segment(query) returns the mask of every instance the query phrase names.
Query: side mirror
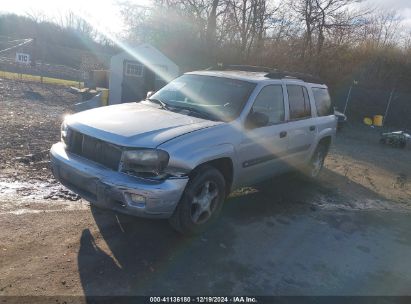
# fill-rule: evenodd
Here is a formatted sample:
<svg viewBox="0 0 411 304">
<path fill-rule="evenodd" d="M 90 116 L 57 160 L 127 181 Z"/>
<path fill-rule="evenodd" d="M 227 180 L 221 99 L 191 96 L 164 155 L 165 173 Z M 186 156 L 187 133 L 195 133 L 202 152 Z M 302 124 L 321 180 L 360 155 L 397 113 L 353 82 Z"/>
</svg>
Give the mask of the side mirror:
<svg viewBox="0 0 411 304">
<path fill-rule="evenodd" d="M 250 129 L 267 126 L 269 121 L 269 117 L 265 114 L 260 112 L 253 112 L 249 114 L 246 121 L 246 127 Z"/>
<path fill-rule="evenodd" d="M 146 97 L 146 99 L 149 99 L 153 94 L 154 96 L 155 91 L 148 91 Z"/>
</svg>

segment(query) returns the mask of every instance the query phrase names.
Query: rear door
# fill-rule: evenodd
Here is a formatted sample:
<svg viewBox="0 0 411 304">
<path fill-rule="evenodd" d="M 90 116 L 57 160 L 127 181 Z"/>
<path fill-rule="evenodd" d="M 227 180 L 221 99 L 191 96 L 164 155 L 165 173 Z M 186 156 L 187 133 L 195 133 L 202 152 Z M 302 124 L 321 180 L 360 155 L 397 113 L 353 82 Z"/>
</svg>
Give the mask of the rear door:
<svg viewBox="0 0 411 304">
<path fill-rule="evenodd" d="M 286 83 L 286 92 L 289 110 L 289 114 L 287 126 L 287 132 L 289 136 L 287 155 L 288 162 L 293 166 L 299 165 L 301 163 L 307 161 L 317 132 L 318 132 L 315 121 L 315 113 L 313 113 L 313 106 L 308 93 L 308 89 L 304 84 L 294 83 Z"/>
<path fill-rule="evenodd" d="M 337 120 L 334 114 L 334 111 L 329 93 L 327 87 L 318 85 L 314 85 L 311 89 L 313 98 L 315 102 L 317 116 L 316 123 L 317 128 L 319 133 L 332 129 L 335 133 L 336 128 Z"/>
<path fill-rule="evenodd" d="M 281 84 L 270 84 L 262 88 L 255 99 L 250 112 L 258 112 L 266 114 L 269 119 L 267 126 L 250 129 L 244 127 L 243 138 L 242 142 L 239 147 L 239 158 L 242 171 L 240 175 L 240 183 L 244 185 L 259 182 L 282 171 L 286 168 L 282 163 L 282 158 L 286 155 L 288 143 L 287 135 L 284 131 L 285 115 L 286 113 L 283 88 Z"/>
</svg>

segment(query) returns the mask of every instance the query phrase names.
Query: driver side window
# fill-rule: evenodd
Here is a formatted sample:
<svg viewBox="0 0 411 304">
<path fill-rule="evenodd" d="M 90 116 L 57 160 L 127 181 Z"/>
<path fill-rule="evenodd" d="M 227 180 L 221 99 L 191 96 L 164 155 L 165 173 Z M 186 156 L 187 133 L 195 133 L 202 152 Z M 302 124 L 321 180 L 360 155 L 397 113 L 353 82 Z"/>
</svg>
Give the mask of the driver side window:
<svg viewBox="0 0 411 304">
<path fill-rule="evenodd" d="M 269 120 L 268 125 L 284 122 L 285 117 L 284 102 L 283 91 L 281 85 L 269 85 L 262 88 L 256 99 L 252 108 L 252 111 L 262 113 L 268 116 Z"/>
</svg>

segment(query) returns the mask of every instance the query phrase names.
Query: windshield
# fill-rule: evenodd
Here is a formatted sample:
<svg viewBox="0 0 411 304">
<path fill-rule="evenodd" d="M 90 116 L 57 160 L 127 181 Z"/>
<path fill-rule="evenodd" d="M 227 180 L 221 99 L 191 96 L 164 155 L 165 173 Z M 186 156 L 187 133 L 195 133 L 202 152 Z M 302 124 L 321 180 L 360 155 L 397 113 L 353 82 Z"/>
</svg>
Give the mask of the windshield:
<svg viewBox="0 0 411 304">
<path fill-rule="evenodd" d="M 252 91 L 255 87 L 255 84 L 249 82 L 226 78 L 209 76 L 186 74 L 174 80 L 153 95 L 150 99 L 155 99 L 159 100 L 168 106 L 188 110 L 188 114 L 193 115 L 200 113 L 208 116 L 212 118 L 224 121 L 230 121 L 238 117 L 245 103 L 248 99 Z"/>
</svg>

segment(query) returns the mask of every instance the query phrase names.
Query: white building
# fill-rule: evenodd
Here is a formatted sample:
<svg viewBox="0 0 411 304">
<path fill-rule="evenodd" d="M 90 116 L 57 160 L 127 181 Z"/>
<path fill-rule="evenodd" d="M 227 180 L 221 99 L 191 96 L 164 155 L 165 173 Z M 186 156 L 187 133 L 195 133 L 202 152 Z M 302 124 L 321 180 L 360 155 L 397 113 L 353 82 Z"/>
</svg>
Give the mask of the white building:
<svg viewBox="0 0 411 304">
<path fill-rule="evenodd" d="M 127 51 L 122 52 L 112 57 L 110 65 L 109 90 L 109 104 L 115 104 L 119 103 L 143 100 L 145 98 L 148 91 L 154 91 L 159 89 L 167 83 L 179 75 L 179 69 L 177 65 L 158 50 L 149 44 L 144 43 Z"/>
</svg>

